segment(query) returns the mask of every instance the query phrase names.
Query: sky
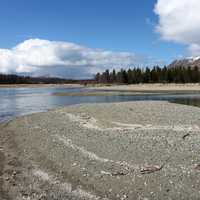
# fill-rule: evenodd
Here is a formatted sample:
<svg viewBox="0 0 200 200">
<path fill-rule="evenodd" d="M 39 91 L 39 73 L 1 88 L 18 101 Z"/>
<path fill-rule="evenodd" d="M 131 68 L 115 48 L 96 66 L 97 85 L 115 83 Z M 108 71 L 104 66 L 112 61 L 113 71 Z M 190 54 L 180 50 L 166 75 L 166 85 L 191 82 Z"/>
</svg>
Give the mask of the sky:
<svg viewBox="0 0 200 200">
<path fill-rule="evenodd" d="M 56 76 L 70 78 L 84 78 L 91 77 L 99 71 L 116 68 L 117 69 L 138 66 L 142 67 L 147 66 L 159 65 L 163 66 L 178 58 L 200 55 L 200 17 L 199 13 L 200 7 L 200 0 L 96 0 L 0 0 L 0 73 L 9 73 L 28 74 L 36 76 L 44 75 L 47 76 Z"/>
</svg>

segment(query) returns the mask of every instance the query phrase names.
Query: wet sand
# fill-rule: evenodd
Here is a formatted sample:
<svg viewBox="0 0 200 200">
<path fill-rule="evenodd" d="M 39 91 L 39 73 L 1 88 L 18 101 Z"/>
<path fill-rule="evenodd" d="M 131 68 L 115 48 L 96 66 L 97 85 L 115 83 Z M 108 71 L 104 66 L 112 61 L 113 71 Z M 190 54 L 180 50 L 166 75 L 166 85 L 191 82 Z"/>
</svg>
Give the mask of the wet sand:
<svg viewBox="0 0 200 200">
<path fill-rule="evenodd" d="M 131 199 L 198 199 L 200 188 L 200 161 L 199 157 L 200 141 L 200 109 L 195 107 L 180 105 L 164 102 L 142 102 L 91 104 L 78 105 L 61 108 L 42 113 L 21 117 L 0 125 L 0 199 L 6 200 L 37 199 L 59 200 L 68 199 L 76 200 L 89 199 L 115 199 L 120 200 Z"/>
</svg>

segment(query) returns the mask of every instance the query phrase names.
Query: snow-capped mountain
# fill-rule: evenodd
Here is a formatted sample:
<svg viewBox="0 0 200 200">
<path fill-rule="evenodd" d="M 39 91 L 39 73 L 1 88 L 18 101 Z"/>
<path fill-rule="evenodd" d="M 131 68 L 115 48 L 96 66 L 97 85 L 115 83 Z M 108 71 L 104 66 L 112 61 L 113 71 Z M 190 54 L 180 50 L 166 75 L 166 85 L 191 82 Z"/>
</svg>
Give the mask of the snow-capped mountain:
<svg viewBox="0 0 200 200">
<path fill-rule="evenodd" d="M 176 60 L 175 60 L 167 67 L 178 67 L 180 66 L 185 67 L 190 67 L 188 66 L 192 67 L 196 67 L 195 66 L 199 67 L 200 70 L 200 56 L 197 57 L 192 57 Z"/>
</svg>

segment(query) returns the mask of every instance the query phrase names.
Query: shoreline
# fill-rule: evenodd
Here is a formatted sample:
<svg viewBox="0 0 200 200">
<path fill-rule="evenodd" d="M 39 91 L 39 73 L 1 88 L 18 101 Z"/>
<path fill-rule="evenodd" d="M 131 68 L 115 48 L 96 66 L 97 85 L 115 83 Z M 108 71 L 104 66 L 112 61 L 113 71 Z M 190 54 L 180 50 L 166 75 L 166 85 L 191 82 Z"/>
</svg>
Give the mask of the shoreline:
<svg viewBox="0 0 200 200">
<path fill-rule="evenodd" d="M 80 87 L 84 87 L 83 85 L 79 84 L 0 84 L 0 89 L 3 88 L 42 88 L 46 87 L 44 88 L 59 87 L 78 87 L 76 88 Z"/>
<path fill-rule="evenodd" d="M 97 90 L 110 91 L 117 91 L 142 92 L 150 92 L 154 91 L 161 92 L 171 92 L 176 91 L 183 92 L 188 91 L 186 92 L 193 91 L 200 91 L 200 84 L 198 83 L 196 84 L 143 84 L 125 85 L 104 85 L 98 85 L 98 84 L 94 86 L 88 86 L 88 88 Z"/>
<path fill-rule="evenodd" d="M 156 91 L 160 92 L 161 91 L 187 91 L 200 91 L 200 83 L 190 84 L 176 84 L 172 83 L 168 84 L 160 84 L 154 83 L 156 84 L 138 84 L 124 85 L 120 85 L 110 84 L 112 85 L 104 84 L 88 84 L 85 86 L 81 84 L 0 84 L 0 89 L 3 88 L 19 88 L 23 87 L 28 88 L 53 87 L 82 87 L 88 89 L 100 90 L 105 91 L 125 91 L 130 92 L 128 91 L 139 92 Z"/>
<path fill-rule="evenodd" d="M 164 90 L 158 91 L 136 91 L 126 90 L 128 91 L 120 90 L 96 90 L 98 91 L 84 92 L 69 93 L 61 92 L 56 92 L 51 95 L 63 97 L 65 96 L 72 97 L 82 97 L 107 96 L 144 96 L 151 96 L 168 95 L 195 95 L 200 94 L 200 91 L 194 91 L 188 90 L 182 91 L 173 90 L 175 91 L 170 90 L 162 91 Z"/>
<path fill-rule="evenodd" d="M 94 200 L 99 199 L 125 199 L 129 200 L 141 198 L 156 199 L 167 199 L 171 198 L 182 199 L 196 199 L 199 194 L 199 181 L 200 175 L 199 171 L 200 125 L 200 112 L 199 108 L 158 101 L 141 102 L 111 103 L 84 104 L 62 107 L 45 112 L 19 117 L 0 124 L 0 184 L 0 198 L 12 200 L 28 198 L 32 200 L 42 196 L 49 200 L 75 199 L 79 200 L 88 199 Z"/>
</svg>

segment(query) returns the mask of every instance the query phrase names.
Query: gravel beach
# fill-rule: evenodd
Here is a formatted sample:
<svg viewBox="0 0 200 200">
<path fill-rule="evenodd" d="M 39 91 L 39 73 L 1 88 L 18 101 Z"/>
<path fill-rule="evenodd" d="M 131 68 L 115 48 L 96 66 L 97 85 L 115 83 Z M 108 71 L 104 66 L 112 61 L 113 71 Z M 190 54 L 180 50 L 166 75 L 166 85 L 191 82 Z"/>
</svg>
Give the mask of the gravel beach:
<svg viewBox="0 0 200 200">
<path fill-rule="evenodd" d="M 200 92 L 200 84 L 198 83 L 194 84 L 190 83 L 186 84 L 176 84 L 172 83 L 166 84 L 156 83 L 154 84 L 139 84 L 121 85 L 103 85 L 97 84 L 96 86 L 90 87 L 91 89 L 107 91 L 114 91 L 139 92 L 143 93 L 148 92 L 159 93 L 174 92 L 178 93 L 182 92 L 184 93 L 188 92 L 189 93 Z"/>
<path fill-rule="evenodd" d="M 199 199 L 200 195 L 200 108 L 175 104 L 166 102 L 144 101 L 137 102 L 102 104 L 88 104 L 65 107 L 17 118 L 0 125 L 0 200 L 90 200 L 96 199 L 131 200 L 136 199 L 140 200 L 161 199 Z"/>
</svg>

